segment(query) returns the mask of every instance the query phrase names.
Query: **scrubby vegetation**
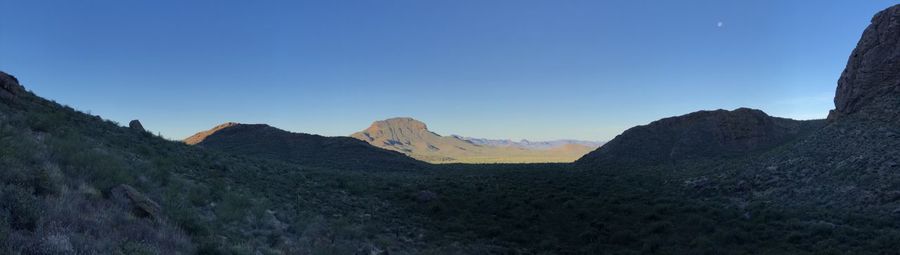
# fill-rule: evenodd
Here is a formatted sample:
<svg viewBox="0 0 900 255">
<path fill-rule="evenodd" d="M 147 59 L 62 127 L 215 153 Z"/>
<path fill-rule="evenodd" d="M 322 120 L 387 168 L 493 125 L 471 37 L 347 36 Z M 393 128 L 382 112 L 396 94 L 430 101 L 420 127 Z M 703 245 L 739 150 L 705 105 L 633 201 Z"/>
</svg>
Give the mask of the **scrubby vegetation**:
<svg viewBox="0 0 900 255">
<path fill-rule="evenodd" d="M 378 164 L 365 169 L 335 170 L 327 166 L 312 167 L 269 159 L 227 154 L 168 141 L 146 132 L 126 128 L 28 94 L 0 105 L 0 229 L 0 253 L 9 254 L 352 254 L 356 253 L 421 254 L 778 254 L 892 253 L 900 239 L 900 225 L 889 215 L 839 208 L 817 208 L 741 197 L 741 169 L 754 160 L 753 155 L 729 160 L 631 168 L 584 169 L 573 164 L 539 164 L 437 165 L 418 171 L 380 171 Z M 134 213 L 133 209 L 113 201 L 113 189 L 122 184 L 130 185 L 160 205 L 163 216 L 160 220 Z"/>
<path fill-rule="evenodd" d="M 105 253 L 138 254 L 227 254 L 284 253 L 288 254 L 330 252 L 341 254 L 374 248 L 372 244 L 377 237 L 405 250 L 403 242 L 396 241 L 396 230 L 388 238 L 380 235 L 383 229 L 367 228 L 369 219 L 383 220 L 382 212 L 393 210 L 389 202 L 363 191 L 369 187 L 359 185 L 378 180 L 368 179 L 348 185 L 347 176 L 330 169 L 307 167 L 212 152 L 163 139 L 146 132 L 125 128 L 95 116 L 91 116 L 29 94 L 0 103 L 0 203 L 0 254 Z M 130 208 L 113 202 L 111 198 L 113 188 L 123 184 L 130 185 L 160 205 L 165 217 L 161 219 L 141 217 Z M 410 234 L 416 229 L 408 226 Z"/>
</svg>

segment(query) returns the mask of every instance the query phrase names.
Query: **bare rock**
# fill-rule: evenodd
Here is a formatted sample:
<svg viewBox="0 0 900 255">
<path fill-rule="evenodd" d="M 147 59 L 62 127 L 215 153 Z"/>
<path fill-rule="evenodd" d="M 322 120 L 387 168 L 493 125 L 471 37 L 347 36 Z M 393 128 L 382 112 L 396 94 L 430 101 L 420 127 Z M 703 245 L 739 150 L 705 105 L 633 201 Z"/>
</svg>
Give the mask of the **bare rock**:
<svg viewBox="0 0 900 255">
<path fill-rule="evenodd" d="M 15 77 L 4 72 L 0 71 L 0 100 L 6 101 L 14 99 L 18 94 L 25 90 L 21 85 L 20 85 L 18 81 Z"/>
<path fill-rule="evenodd" d="M 146 131 L 143 127 L 139 120 L 133 120 L 129 122 L 129 128 L 140 131 Z"/>
<path fill-rule="evenodd" d="M 895 118 L 900 111 L 900 35 L 900 5 L 896 5 L 880 12 L 873 17 L 870 24 L 864 31 L 860 40 L 850 56 L 846 67 L 839 79 L 834 101 L 835 107 L 829 115 L 829 120 L 835 120 L 848 115 L 860 114 L 865 117 L 883 118 Z"/>
<path fill-rule="evenodd" d="M 111 190 L 110 194 L 113 201 L 121 206 L 123 206 L 131 209 L 134 214 L 139 217 L 145 217 L 157 220 L 162 220 L 161 206 L 150 199 L 130 185 L 122 184 Z"/>
</svg>

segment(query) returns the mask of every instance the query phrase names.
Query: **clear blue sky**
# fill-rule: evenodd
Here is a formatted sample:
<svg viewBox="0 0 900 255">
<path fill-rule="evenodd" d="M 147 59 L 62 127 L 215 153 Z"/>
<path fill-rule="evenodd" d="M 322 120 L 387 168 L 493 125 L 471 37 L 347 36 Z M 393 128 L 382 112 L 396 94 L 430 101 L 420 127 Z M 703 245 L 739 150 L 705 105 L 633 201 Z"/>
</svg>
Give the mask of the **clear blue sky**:
<svg viewBox="0 0 900 255">
<path fill-rule="evenodd" d="M 837 80 L 855 43 L 872 15 L 895 1 L 560 1 L 409 0 L 387 1 L 32 1 L 0 0 L 0 68 L 19 77 L 24 85 L 44 97 L 122 123 L 139 118 L 149 130 L 178 139 L 223 122 L 266 123 L 291 131 L 343 136 L 365 128 L 374 120 L 406 115 L 425 121 L 434 132 L 489 138 L 542 139 L 566 138 L 607 140 L 630 127 L 666 117 L 704 109 L 756 107 L 773 115 L 800 119 L 823 118 L 831 107 Z"/>
</svg>

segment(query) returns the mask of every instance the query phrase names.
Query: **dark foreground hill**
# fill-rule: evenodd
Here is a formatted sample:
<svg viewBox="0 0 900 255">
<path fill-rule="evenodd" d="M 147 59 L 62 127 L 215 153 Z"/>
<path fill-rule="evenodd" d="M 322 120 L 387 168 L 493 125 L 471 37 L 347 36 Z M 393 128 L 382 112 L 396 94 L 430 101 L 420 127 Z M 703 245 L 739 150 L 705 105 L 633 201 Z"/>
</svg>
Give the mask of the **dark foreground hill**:
<svg viewBox="0 0 900 255">
<path fill-rule="evenodd" d="M 348 137 L 327 137 L 316 135 L 289 132 L 262 124 L 251 124 L 225 123 L 210 130 L 201 132 L 185 139 L 185 143 L 238 155 L 244 155 L 267 158 L 305 165 L 357 170 L 420 170 L 428 165 L 400 153 L 384 149 L 378 148 L 360 140 Z"/>
<path fill-rule="evenodd" d="M 822 127 L 824 120 L 800 121 L 770 116 L 759 110 L 743 108 L 731 111 L 721 110 L 696 112 L 681 116 L 665 118 L 643 126 L 638 126 L 627 130 L 600 148 L 579 159 L 576 163 L 589 166 L 633 164 L 650 165 L 702 159 L 719 159 L 761 153 L 804 136 Z"/>
<path fill-rule="evenodd" d="M 0 254 L 345 254 L 389 251 L 393 254 L 412 254 L 440 248 L 436 246 L 422 247 L 424 233 L 414 215 L 404 210 L 412 203 L 418 176 L 387 173 L 368 175 L 355 171 L 342 171 L 326 168 L 224 153 L 166 140 L 139 129 L 125 127 L 36 96 L 20 86 L 17 79 L 0 71 L 0 182 Z"/>
<path fill-rule="evenodd" d="M 851 211 L 873 217 L 889 217 L 900 214 L 900 109 L 900 36 L 900 7 L 894 6 L 878 13 L 864 32 L 839 80 L 835 96 L 835 109 L 830 112 L 828 121 L 796 121 L 770 117 L 759 111 L 740 109 L 730 112 L 725 111 L 701 112 L 665 119 L 630 129 L 607 144 L 577 161 L 586 167 L 619 166 L 623 163 L 646 166 L 681 161 L 688 163 L 742 156 L 745 163 L 734 162 L 709 166 L 718 170 L 694 177 L 686 182 L 707 194 L 729 197 L 739 206 L 765 201 L 774 205 Z"/>
<path fill-rule="evenodd" d="M 732 182 L 718 179 L 710 179 L 710 187 L 719 185 L 723 188 L 741 187 L 754 190 L 755 199 L 820 208 L 841 208 L 874 217 L 895 217 L 900 215 L 900 68 L 900 14 L 900 6 L 894 6 L 878 13 L 864 32 L 857 46 L 853 51 L 839 80 L 835 98 L 835 109 L 831 111 L 827 126 L 784 148 L 767 153 L 742 170 Z M 747 196 L 746 192 L 733 194 L 737 196 Z"/>
</svg>

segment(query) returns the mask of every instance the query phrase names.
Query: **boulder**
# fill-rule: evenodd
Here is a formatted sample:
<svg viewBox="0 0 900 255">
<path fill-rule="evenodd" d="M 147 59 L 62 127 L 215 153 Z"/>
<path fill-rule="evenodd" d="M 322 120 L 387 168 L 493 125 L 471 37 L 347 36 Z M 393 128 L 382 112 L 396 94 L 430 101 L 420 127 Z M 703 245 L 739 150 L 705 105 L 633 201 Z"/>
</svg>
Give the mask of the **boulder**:
<svg viewBox="0 0 900 255">
<path fill-rule="evenodd" d="M 156 220 L 162 220 L 162 212 L 160 205 L 150 199 L 130 185 L 122 184 L 110 190 L 110 197 L 115 203 L 123 207 L 131 209 L 133 214 L 139 217 L 144 217 Z"/>
<path fill-rule="evenodd" d="M 4 72 L 0 71 L 0 98 L 4 101 L 10 100 L 16 97 L 20 93 L 25 89 L 20 85 L 18 81 L 15 77 Z"/>
<path fill-rule="evenodd" d="M 140 131 L 145 131 L 145 130 L 139 120 L 133 120 L 129 122 L 129 128 Z"/>
<path fill-rule="evenodd" d="M 864 31 L 856 47 L 852 52 L 845 68 L 839 79 L 834 100 L 835 109 L 830 112 L 828 119 L 832 121 L 848 115 L 859 115 L 866 118 L 894 119 L 900 111 L 900 35 L 900 11 L 900 5 L 896 5 L 880 12 L 873 17 L 870 24 Z"/>
</svg>

